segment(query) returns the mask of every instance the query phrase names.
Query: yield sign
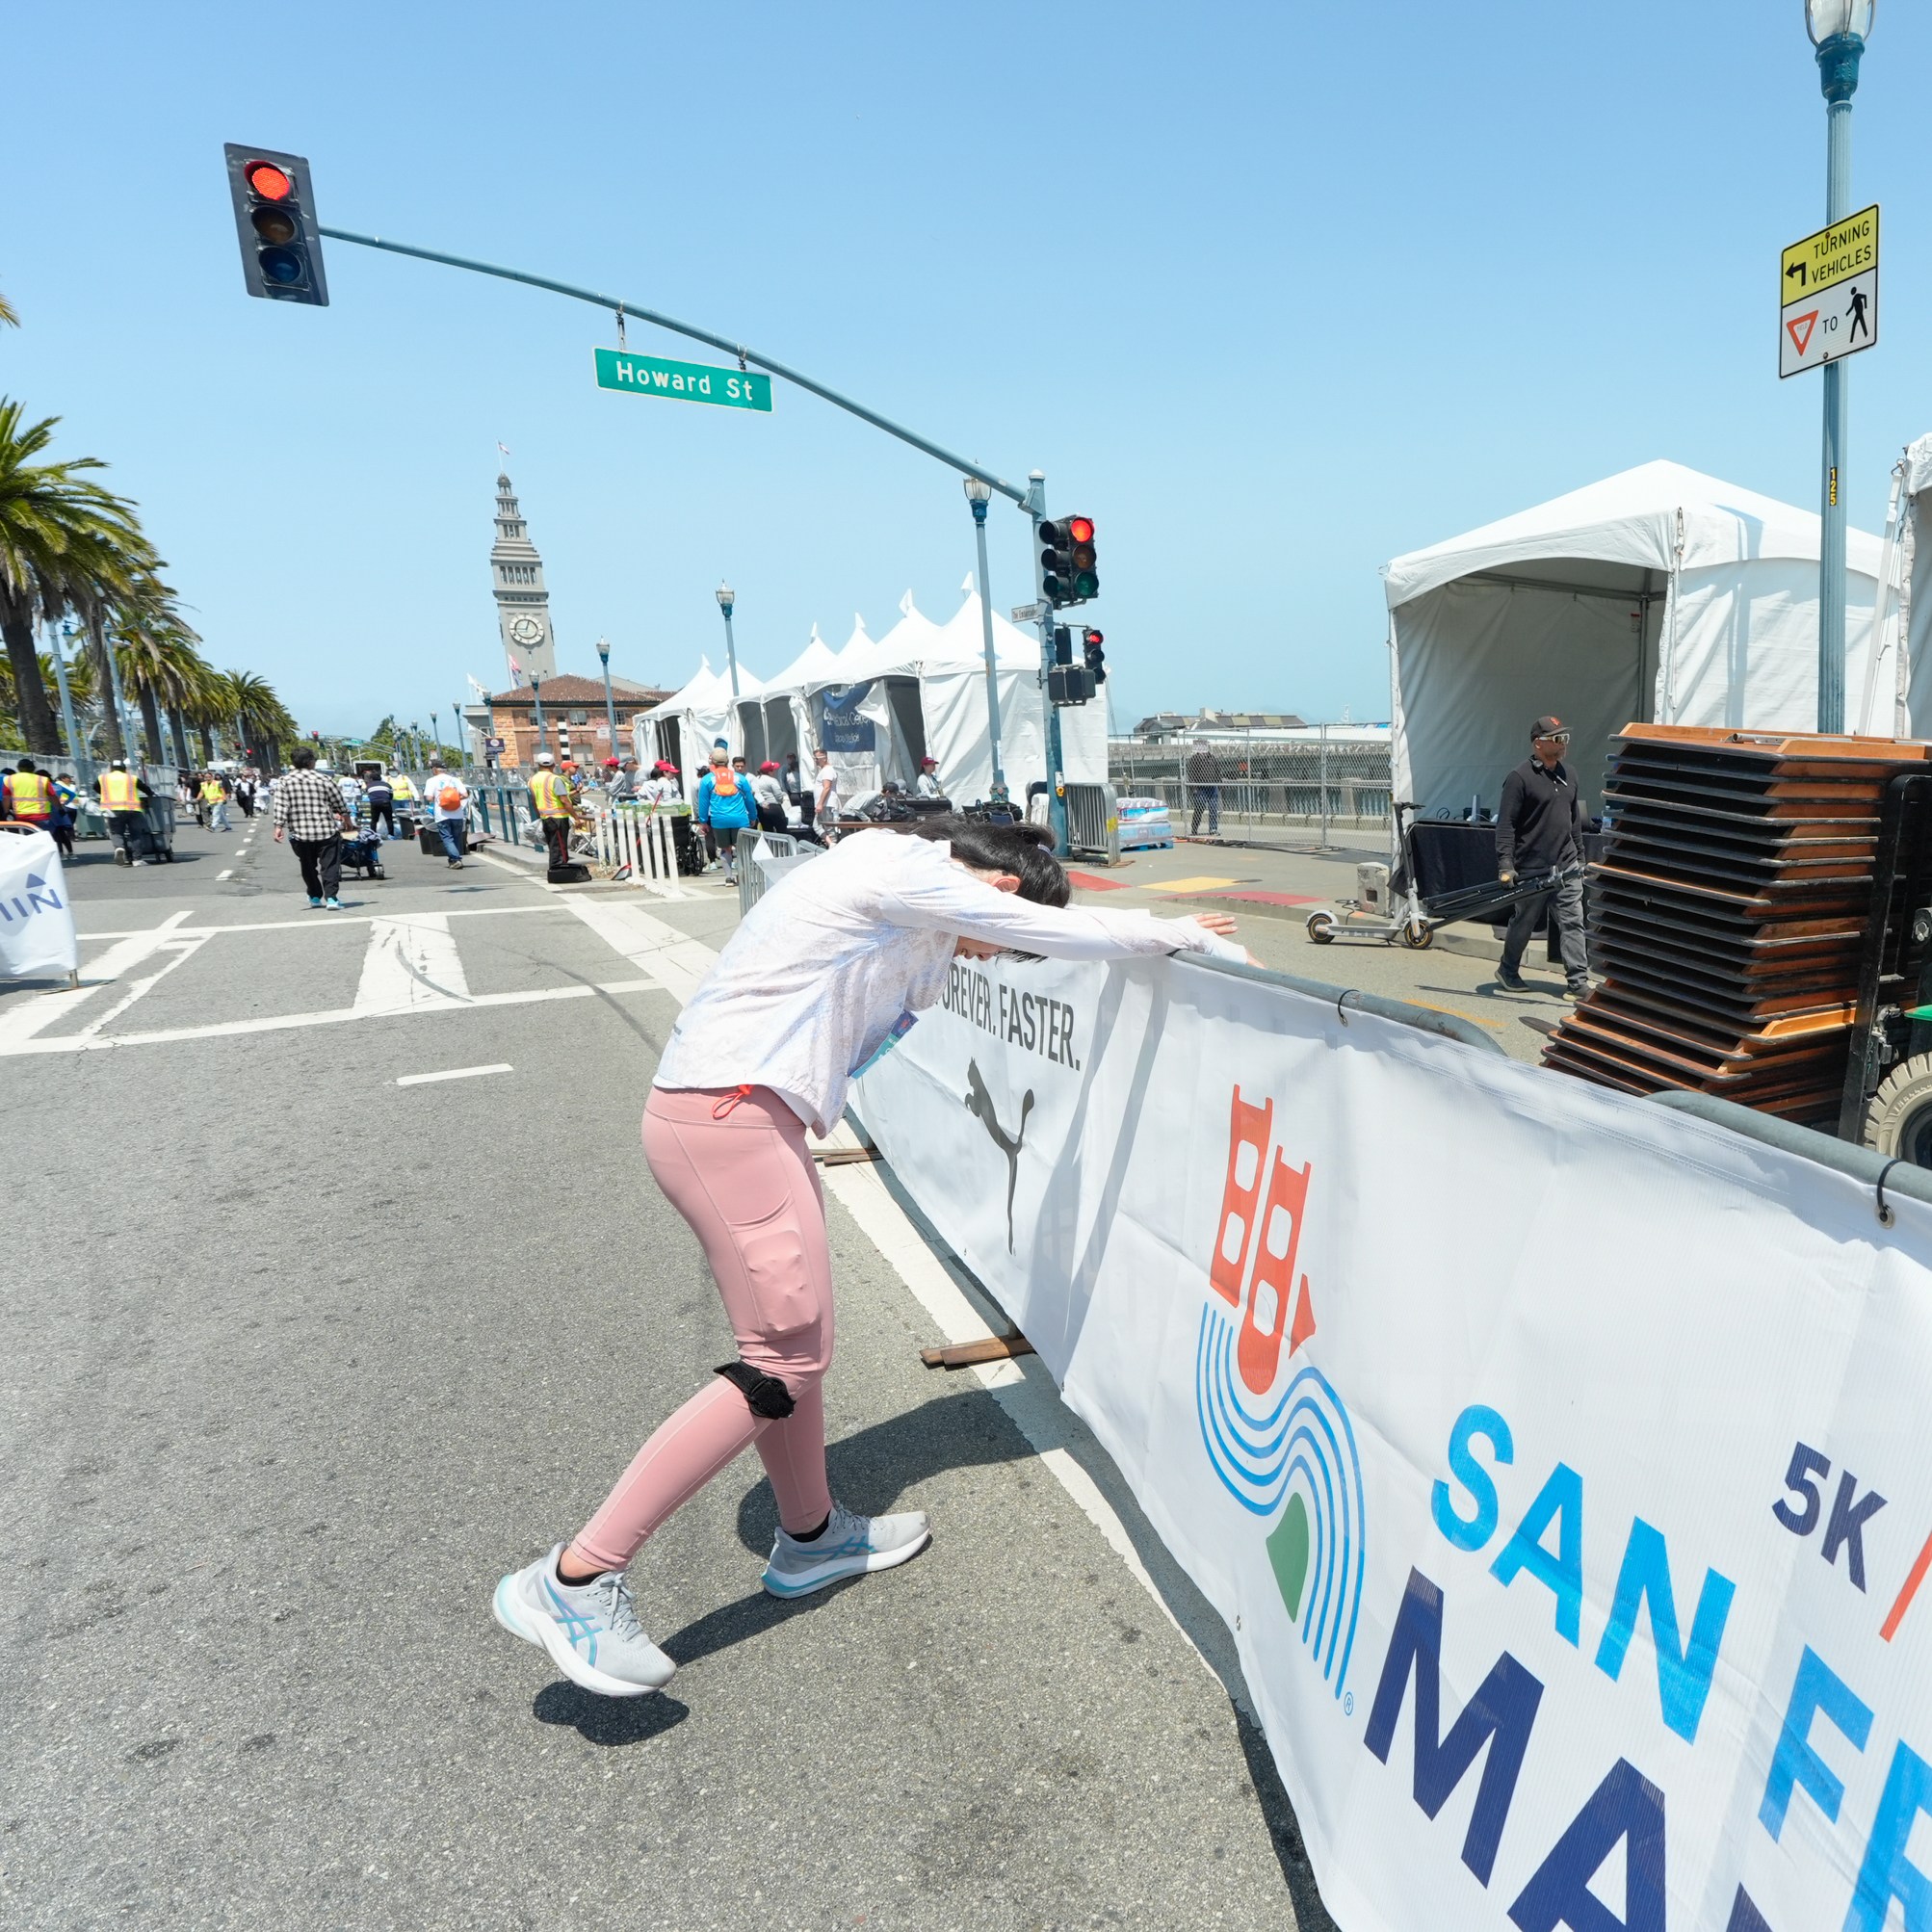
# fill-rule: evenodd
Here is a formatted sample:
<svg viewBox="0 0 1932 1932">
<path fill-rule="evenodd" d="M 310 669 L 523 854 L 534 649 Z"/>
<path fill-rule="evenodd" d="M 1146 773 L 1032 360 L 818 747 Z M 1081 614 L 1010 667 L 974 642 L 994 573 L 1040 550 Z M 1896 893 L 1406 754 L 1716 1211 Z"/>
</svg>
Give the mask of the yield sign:
<svg viewBox="0 0 1932 1932">
<path fill-rule="evenodd" d="M 1805 354 L 1820 311 L 1815 308 L 1806 313 L 1788 318 L 1786 326 L 1800 357 Z"/>
</svg>

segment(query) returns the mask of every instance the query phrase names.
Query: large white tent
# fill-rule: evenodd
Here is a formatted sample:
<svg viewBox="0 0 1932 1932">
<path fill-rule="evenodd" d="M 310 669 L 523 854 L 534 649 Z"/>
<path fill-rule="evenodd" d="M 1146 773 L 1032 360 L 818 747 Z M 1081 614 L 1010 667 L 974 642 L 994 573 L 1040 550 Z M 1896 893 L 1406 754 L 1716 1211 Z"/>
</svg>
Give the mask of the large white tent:
<svg viewBox="0 0 1932 1932">
<path fill-rule="evenodd" d="M 714 671 L 705 656 L 695 675 L 676 692 L 638 718 L 634 724 L 634 754 L 647 767 L 661 758 L 678 767 L 687 798 L 694 796 L 696 784 L 707 769 L 712 744 L 722 738 L 734 753 L 747 750 L 747 736 L 754 732 L 762 742 L 761 681 L 740 665 L 736 699 L 728 673 Z"/>
<path fill-rule="evenodd" d="M 803 773 L 811 773 L 815 744 L 806 692 L 828 677 L 836 678 L 839 654 L 825 642 L 814 623 L 807 644 L 797 657 L 763 684 L 762 704 L 767 756 L 782 766 L 790 753 L 797 753 Z M 849 644 L 863 639 L 869 646 L 862 618 L 855 616 L 853 636 Z"/>
<path fill-rule="evenodd" d="M 1932 734 L 1932 434 L 1909 444 L 1893 471 L 1893 489 L 1887 532 L 1886 597 L 1880 608 L 1878 653 L 1864 682 L 1847 679 L 1847 720 L 1856 730 L 1922 738 Z"/>
<path fill-rule="evenodd" d="M 1591 809 L 1597 807 L 1611 737 L 1631 719 L 1768 729 L 1815 728 L 1819 516 L 1669 462 L 1648 463 L 1435 546 L 1396 559 L 1383 569 L 1390 628 L 1395 795 L 1429 809 L 1496 802 L 1504 773 L 1527 755 L 1527 726 L 1541 713 L 1560 716 L 1574 732 L 1570 755 Z M 1881 545 L 1869 533 L 1848 531 L 1847 690 L 1855 704 L 1867 671 Z"/>
<path fill-rule="evenodd" d="M 990 793 L 992 770 L 980 598 L 969 580 L 958 612 L 941 628 L 934 657 L 924 666 L 920 688 L 927 748 L 937 762 L 940 780 L 949 796 L 962 802 L 980 799 Z M 1037 636 L 1022 631 L 995 611 L 992 622 L 1001 718 L 1002 764 L 1011 796 L 1024 799 L 1027 785 L 1046 778 L 1044 703 L 1039 682 L 1040 647 Z M 1093 703 L 1061 709 L 1062 770 L 1075 782 L 1103 782 L 1107 776 L 1108 709 L 1104 692 Z"/>
</svg>

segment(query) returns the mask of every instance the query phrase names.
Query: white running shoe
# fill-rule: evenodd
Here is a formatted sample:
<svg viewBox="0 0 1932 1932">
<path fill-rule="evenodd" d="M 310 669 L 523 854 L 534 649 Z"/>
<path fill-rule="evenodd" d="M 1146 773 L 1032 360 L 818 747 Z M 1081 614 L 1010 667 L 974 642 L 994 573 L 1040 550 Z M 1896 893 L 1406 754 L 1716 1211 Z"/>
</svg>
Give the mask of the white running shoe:
<svg viewBox="0 0 1932 1932">
<path fill-rule="evenodd" d="M 834 1502 L 827 1527 L 812 1542 L 798 1541 L 779 1527 L 762 1580 L 765 1590 L 777 1597 L 793 1598 L 810 1594 L 847 1577 L 896 1567 L 913 1558 L 931 1541 L 928 1520 L 924 1511 L 867 1518 Z"/>
<path fill-rule="evenodd" d="M 638 1624 L 623 1575 L 609 1571 L 581 1585 L 566 1584 L 555 1568 L 564 1545 L 559 1543 L 546 1557 L 500 1580 L 491 1606 L 496 1620 L 511 1633 L 545 1650 L 559 1669 L 581 1687 L 606 1697 L 631 1697 L 661 1689 L 676 1671 L 674 1661 L 653 1645 Z"/>
</svg>

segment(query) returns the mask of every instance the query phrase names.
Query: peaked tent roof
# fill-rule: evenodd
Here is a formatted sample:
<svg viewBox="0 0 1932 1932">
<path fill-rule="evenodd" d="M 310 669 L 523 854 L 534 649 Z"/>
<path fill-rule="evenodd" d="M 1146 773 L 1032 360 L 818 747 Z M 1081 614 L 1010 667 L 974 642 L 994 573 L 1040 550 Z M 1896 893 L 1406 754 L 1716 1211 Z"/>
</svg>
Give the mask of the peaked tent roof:
<svg viewBox="0 0 1932 1932">
<path fill-rule="evenodd" d="M 900 602 L 901 619 L 879 640 L 872 640 L 859 628 L 839 657 L 835 678 L 820 679 L 820 683 L 855 684 L 881 676 L 916 674 L 921 664 L 936 647 L 941 629 L 918 610 L 909 588 Z"/>
<path fill-rule="evenodd" d="M 1696 568 L 1760 558 L 1813 560 L 1819 554 L 1819 515 L 1669 461 L 1659 460 L 1640 465 L 1439 544 L 1400 556 L 1383 567 L 1387 603 L 1393 609 L 1458 578 L 1521 563 L 1583 560 L 1669 573 L 1678 560 L 1677 512 L 1684 511 L 1683 566 Z M 1880 566 L 1880 539 L 1855 529 L 1847 531 L 1848 568 L 1875 580 Z"/>
<path fill-rule="evenodd" d="M 947 663 L 983 667 L 984 648 L 979 597 L 977 589 L 968 592 L 954 615 L 939 630 L 939 655 Z M 996 666 L 1003 670 L 1038 671 L 1041 650 L 1037 639 L 1019 629 L 996 611 L 992 621 Z"/>
<path fill-rule="evenodd" d="M 838 674 L 838 654 L 822 639 L 815 622 L 807 645 L 796 659 L 765 683 L 763 689 L 765 695 L 772 696 L 803 690 Z M 862 620 L 856 620 L 855 638 L 864 636 Z"/>
</svg>

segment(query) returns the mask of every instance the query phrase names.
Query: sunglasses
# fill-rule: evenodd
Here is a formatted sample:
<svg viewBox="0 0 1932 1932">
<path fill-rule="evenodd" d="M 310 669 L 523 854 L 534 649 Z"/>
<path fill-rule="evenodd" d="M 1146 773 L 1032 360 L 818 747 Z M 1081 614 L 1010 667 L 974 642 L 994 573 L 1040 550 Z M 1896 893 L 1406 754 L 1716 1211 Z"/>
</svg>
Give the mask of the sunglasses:
<svg viewBox="0 0 1932 1932">
<path fill-rule="evenodd" d="M 1543 743 L 1553 743 L 1566 744 L 1571 741 L 1571 733 L 1566 731 L 1541 735 L 1536 742 Z"/>
</svg>

